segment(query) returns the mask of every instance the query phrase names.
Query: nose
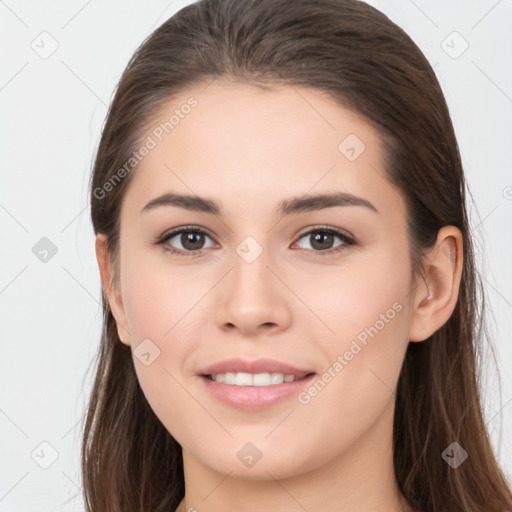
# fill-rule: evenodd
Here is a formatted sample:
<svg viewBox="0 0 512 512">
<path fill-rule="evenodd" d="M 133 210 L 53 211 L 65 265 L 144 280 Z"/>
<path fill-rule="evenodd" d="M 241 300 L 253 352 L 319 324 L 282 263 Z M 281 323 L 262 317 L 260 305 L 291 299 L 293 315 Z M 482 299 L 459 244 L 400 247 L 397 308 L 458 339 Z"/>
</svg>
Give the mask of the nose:
<svg viewBox="0 0 512 512">
<path fill-rule="evenodd" d="M 218 326 L 224 331 L 236 331 L 245 336 L 256 336 L 263 332 L 275 334 L 288 328 L 291 321 L 290 301 L 294 296 L 286 287 L 286 276 L 282 275 L 277 264 L 269 259 L 265 250 L 253 261 L 247 260 L 235 253 L 231 261 L 232 268 L 222 281 L 220 292 L 217 297 L 216 320 Z"/>
</svg>

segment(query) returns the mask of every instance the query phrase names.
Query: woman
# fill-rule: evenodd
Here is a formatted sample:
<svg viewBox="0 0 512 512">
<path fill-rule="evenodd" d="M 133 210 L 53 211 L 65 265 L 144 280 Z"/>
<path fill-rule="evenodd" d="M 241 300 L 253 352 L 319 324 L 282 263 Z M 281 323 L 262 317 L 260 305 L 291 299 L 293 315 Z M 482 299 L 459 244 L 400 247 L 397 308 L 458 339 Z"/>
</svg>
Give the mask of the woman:
<svg viewBox="0 0 512 512">
<path fill-rule="evenodd" d="M 102 134 L 91 181 L 91 205 L 97 256 L 104 293 L 104 324 L 96 376 L 83 437 L 82 470 L 88 511 L 246 511 L 265 510 L 501 512 L 512 509 L 512 494 L 495 458 L 482 415 L 475 360 L 481 333 L 475 265 L 465 203 L 466 187 L 458 147 L 445 99 L 430 64 L 408 36 L 379 11 L 359 1 L 202 0 L 179 11 L 142 43 L 121 78 Z"/>
</svg>

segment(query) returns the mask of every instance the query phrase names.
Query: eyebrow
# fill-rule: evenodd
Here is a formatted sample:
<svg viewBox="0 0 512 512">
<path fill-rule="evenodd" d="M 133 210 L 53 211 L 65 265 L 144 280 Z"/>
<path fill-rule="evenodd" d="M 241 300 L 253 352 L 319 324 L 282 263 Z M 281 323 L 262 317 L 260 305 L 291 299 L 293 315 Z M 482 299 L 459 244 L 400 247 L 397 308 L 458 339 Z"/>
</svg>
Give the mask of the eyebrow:
<svg viewBox="0 0 512 512">
<path fill-rule="evenodd" d="M 277 211 L 279 215 L 284 216 L 306 212 L 321 210 L 326 208 L 346 206 L 357 206 L 364 207 L 374 212 L 378 213 L 377 208 L 369 201 L 363 198 L 347 193 L 339 192 L 333 193 L 324 193 L 293 198 L 281 201 L 278 206 Z M 212 214 L 222 216 L 222 208 L 212 200 L 194 195 L 186 195 L 174 193 L 166 193 L 149 201 L 141 211 L 141 214 L 154 209 L 158 207 L 169 206 L 179 207 L 188 210 Z"/>
</svg>

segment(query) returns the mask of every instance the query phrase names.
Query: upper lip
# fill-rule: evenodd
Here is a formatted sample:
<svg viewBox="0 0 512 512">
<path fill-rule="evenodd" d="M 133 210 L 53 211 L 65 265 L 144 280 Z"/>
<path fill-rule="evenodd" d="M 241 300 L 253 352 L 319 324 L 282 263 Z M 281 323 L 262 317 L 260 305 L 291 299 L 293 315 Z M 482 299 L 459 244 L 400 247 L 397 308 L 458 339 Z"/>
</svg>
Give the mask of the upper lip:
<svg viewBox="0 0 512 512">
<path fill-rule="evenodd" d="M 309 370 L 300 369 L 279 361 L 265 358 L 250 361 L 239 358 L 234 358 L 218 362 L 208 366 L 199 371 L 198 374 L 204 376 L 221 374 L 231 372 L 236 373 L 240 372 L 256 374 L 261 373 L 281 373 L 285 375 L 293 375 L 297 378 L 302 378 L 313 372 Z"/>
</svg>

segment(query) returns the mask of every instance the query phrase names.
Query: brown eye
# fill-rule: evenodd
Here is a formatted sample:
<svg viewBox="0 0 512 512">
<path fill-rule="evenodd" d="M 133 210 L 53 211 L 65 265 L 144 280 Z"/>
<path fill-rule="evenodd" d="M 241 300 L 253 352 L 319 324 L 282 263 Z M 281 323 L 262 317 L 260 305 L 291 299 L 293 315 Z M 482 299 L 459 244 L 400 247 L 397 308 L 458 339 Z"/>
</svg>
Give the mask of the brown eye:
<svg viewBox="0 0 512 512">
<path fill-rule="evenodd" d="M 190 226 L 176 229 L 164 235 L 154 243 L 158 244 L 162 244 L 166 250 L 172 253 L 182 255 L 196 255 L 200 254 L 202 250 L 208 247 L 211 247 L 215 244 L 210 244 L 210 246 L 204 246 L 207 238 L 211 240 L 211 237 L 201 229 Z"/>
<path fill-rule="evenodd" d="M 350 245 L 355 245 L 355 240 L 339 230 L 331 228 L 318 228 L 308 232 L 300 237 L 300 241 L 304 239 L 309 242 L 310 247 L 301 246 L 301 248 L 318 253 L 324 253 L 329 254 L 343 250 Z M 340 242 L 336 244 L 336 238 L 340 240 Z"/>
<path fill-rule="evenodd" d="M 188 250 L 196 250 L 201 249 L 204 242 L 204 238 L 205 238 L 203 233 L 195 232 L 183 232 L 180 237 L 180 241 L 183 247 Z"/>
<path fill-rule="evenodd" d="M 331 248 L 334 242 L 335 237 L 333 234 L 324 232 L 317 232 L 313 235 L 309 234 L 312 247 L 319 250 L 323 250 Z"/>
</svg>

